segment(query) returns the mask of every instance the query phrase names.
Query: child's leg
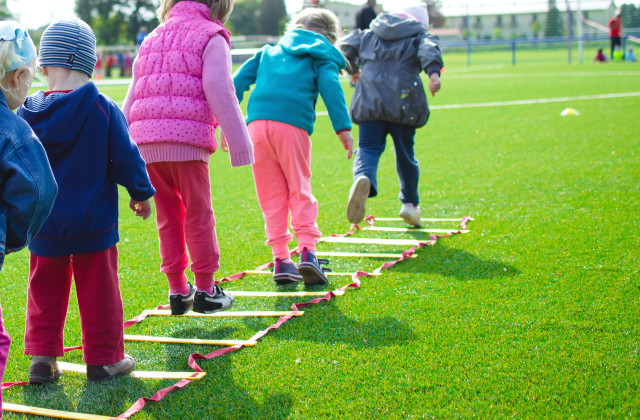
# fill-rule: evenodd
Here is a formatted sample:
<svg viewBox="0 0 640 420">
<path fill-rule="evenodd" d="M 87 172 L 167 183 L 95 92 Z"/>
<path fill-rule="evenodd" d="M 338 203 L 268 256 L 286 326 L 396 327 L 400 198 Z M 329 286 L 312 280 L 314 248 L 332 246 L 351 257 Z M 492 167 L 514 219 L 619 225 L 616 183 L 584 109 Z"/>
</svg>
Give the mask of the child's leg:
<svg viewBox="0 0 640 420">
<path fill-rule="evenodd" d="M 418 207 L 419 201 L 418 189 L 419 175 L 419 162 L 415 159 L 414 148 L 415 127 L 393 123 L 389 123 L 390 132 L 394 142 L 396 161 L 396 168 L 400 183 L 400 191 L 399 198 L 402 203 L 411 203 Z"/>
<path fill-rule="evenodd" d="M 124 357 L 123 305 L 121 299 L 117 269 L 117 261 L 118 255 L 116 245 L 103 251 L 75 254 L 71 257 L 81 320 L 83 355 L 83 360 L 89 365 L 110 365 L 121 361 Z"/>
<path fill-rule="evenodd" d="M 3 376 L 6 369 L 7 362 L 9 350 L 10 348 L 11 340 L 4 326 L 2 315 L 2 311 L 0 307 L 0 383 L 4 382 L 3 381 Z M 2 407 L 2 394 L 0 389 L 0 411 Z"/>
<path fill-rule="evenodd" d="M 255 162 L 252 167 L 257 195 L 265 222 L 265 231 L 267 238 L 266 244 L 271 247 L 274 258 L 283 259 L 289 258 L 290 254 L 287 243 L 292 240 L 292 236 L 288 229 L 289 209 L 289 189 L 275 149 L 271 142 L 273 133 L 269 130 L 273 122 L 261 120 L 251 122 L 248 127 L 249 133 L 253 143 Z"/>
<path fill-rule="evenodd" d="M 304 247 L 314 252 L 317 238 L 322 237 L 317 225 L 318 203 L 311 190 L 311 143 L 307 131 L 291 125 L 274 121 L 270 121 L 269 139 L 277 158 L 288 189 L 288 199 L 291 216 L 291 226 L 298 241 L 298 247 L 301 251 Z"/>
<path fill-rule="evenodd" d="M 184 229 L 185 209 L 174 178 L 172 162 L 158 162 L 147 165 L 147 169 L 152 183 L 156 191 L 153 199 L 155 204 L 157 228 L 158 227 L 160 256 L 162 261 L 160 271 L 166 274 L 169 282 L 170 293 L 188 293 L 185 271 L 189 264 Z"/>
<path fill-rule="evenodd" d="M 51 257 L 39 257 L 31 252 L 30 257 L 30 269 L 27 296 L 26 323 L 24 340 L 25 346 L 23 354 L 56 357 L 63 357 L 64 351 L 63 332 L 68 306 L 72 275 L 71 256 Z"/>
<path fill-rule="evenodd" d="M 354 180 L 361 176 L 366 176 L 371 183 L 369 197 L 375 197 L 377 194 L 377 172 L 380 158 L 385 149 L 386 141 L 386 137 L 388 133 L 387 122 L 380 121 L 359 122 L 359 136 L 357 148 L 353 164 L 353 176 Z"/>
</svg>

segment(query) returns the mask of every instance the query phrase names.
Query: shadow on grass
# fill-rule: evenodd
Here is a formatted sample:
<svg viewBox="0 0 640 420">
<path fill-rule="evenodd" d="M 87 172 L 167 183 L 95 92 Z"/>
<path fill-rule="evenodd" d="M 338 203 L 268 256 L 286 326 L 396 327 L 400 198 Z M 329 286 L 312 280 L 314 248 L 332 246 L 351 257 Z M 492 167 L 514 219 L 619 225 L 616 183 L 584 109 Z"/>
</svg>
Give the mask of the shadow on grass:
<svg viewBox="0 0 640 420">
<path fill-rule="evenodd" d="M 390 272 L 394 271 L 401 272 L 432 273 L 438 274 L 445 277 L 452 277 L 462 280 L 485 279 L 495 279 L 514 276 L 519 274 L 520 272 L 517 268 L 497 260 L 484 260 L 466 251 L 452 248 L 448 248 L 438 242 L 432 246 L 425 246 L 418 251 L 419 257 L 415 259 L 406 260 L 389 268 Z"/>
</svg>

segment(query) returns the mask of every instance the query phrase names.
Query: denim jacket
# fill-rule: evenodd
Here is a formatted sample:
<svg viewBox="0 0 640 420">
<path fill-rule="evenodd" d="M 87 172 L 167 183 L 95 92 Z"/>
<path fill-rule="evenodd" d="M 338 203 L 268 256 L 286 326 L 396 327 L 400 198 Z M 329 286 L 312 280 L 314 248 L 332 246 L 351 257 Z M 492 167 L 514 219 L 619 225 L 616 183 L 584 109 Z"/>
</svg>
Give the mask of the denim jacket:
<svg viewBox="0 0 640 420">
<path fill-rule="evenodd" d="M 10 110 L 4 95 L 0 90 L 0 252 L 0 268 L 6 253 L 17 251 L 25 247 L 37 233 L 49 214 L 57 194 L 57 186 L 43 146 L 25 121 Z"/>
</svg>

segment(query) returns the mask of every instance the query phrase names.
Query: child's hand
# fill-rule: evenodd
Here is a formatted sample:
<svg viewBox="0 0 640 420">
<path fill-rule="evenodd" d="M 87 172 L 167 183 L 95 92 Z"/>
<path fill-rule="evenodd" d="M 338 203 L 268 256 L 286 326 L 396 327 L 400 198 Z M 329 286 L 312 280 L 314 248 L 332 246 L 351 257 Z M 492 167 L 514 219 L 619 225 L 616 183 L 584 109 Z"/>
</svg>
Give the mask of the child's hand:
<svg viewBox="0 0 640 420">
<path fill-rule="evenodd" d="M 345 130 L 347 131 L 343 131 L 338 134 L 340 140 L 343 145 L 343 146 L 348 153 L 347 154 L 347 159 L 351 159 L 353 152 L 353 138 L 350 130 Z"/>
<path fill-rule="evenodd" d="M 358 81 L 360 76 L 360 72 L 358 72 L 351 75 L 351 83 L 354 87 L 356 85 Z"/>
<path fill-rule="evenodd" d="M 435 93 L 439 91 L 441 87 L 441 83 L 439 75 L 436 73 L 432 73 L 430 77 L 429 87 L 430 93 L 431 91 L 432 96 L 435 96 Z"/>
<path fill-rule="evenodd" d="M 136 201 L 130 198 L 129 206 L 135 213 L 136 216 L 141 217 L 145 220 L 151 215 L 151 206 L 150 199 L 143 201 Z"/>
<path fill-rule="evenodd" d="M 221 149 L 225 152 L 229 152 L 229 149 L 227 140 L 223 132 L 221 131 L 220 145 Z"/>
</svg>

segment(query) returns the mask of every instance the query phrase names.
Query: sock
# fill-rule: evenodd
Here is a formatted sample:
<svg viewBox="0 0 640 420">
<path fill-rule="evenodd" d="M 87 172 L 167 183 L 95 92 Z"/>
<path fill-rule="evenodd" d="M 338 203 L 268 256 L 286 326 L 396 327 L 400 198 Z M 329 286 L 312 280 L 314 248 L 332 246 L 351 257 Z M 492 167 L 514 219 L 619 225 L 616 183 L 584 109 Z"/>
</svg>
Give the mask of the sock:
<svg viewBox="0 0 640 420">
<path fill-rule="evenodd" d="M 185 272 L 179 273 L 165 273 L 168 281 L 170 294 L 181 294 L 186 296 L 189 292 L 188 282 Z"/>
<path fill-rule="evenodd" d="M 214 273 L 195 273 L 195 284 L 198 291 L 202 291 L 208 293 L 206 294 L 213 295 L 214 277 Z"/>
</svg>

